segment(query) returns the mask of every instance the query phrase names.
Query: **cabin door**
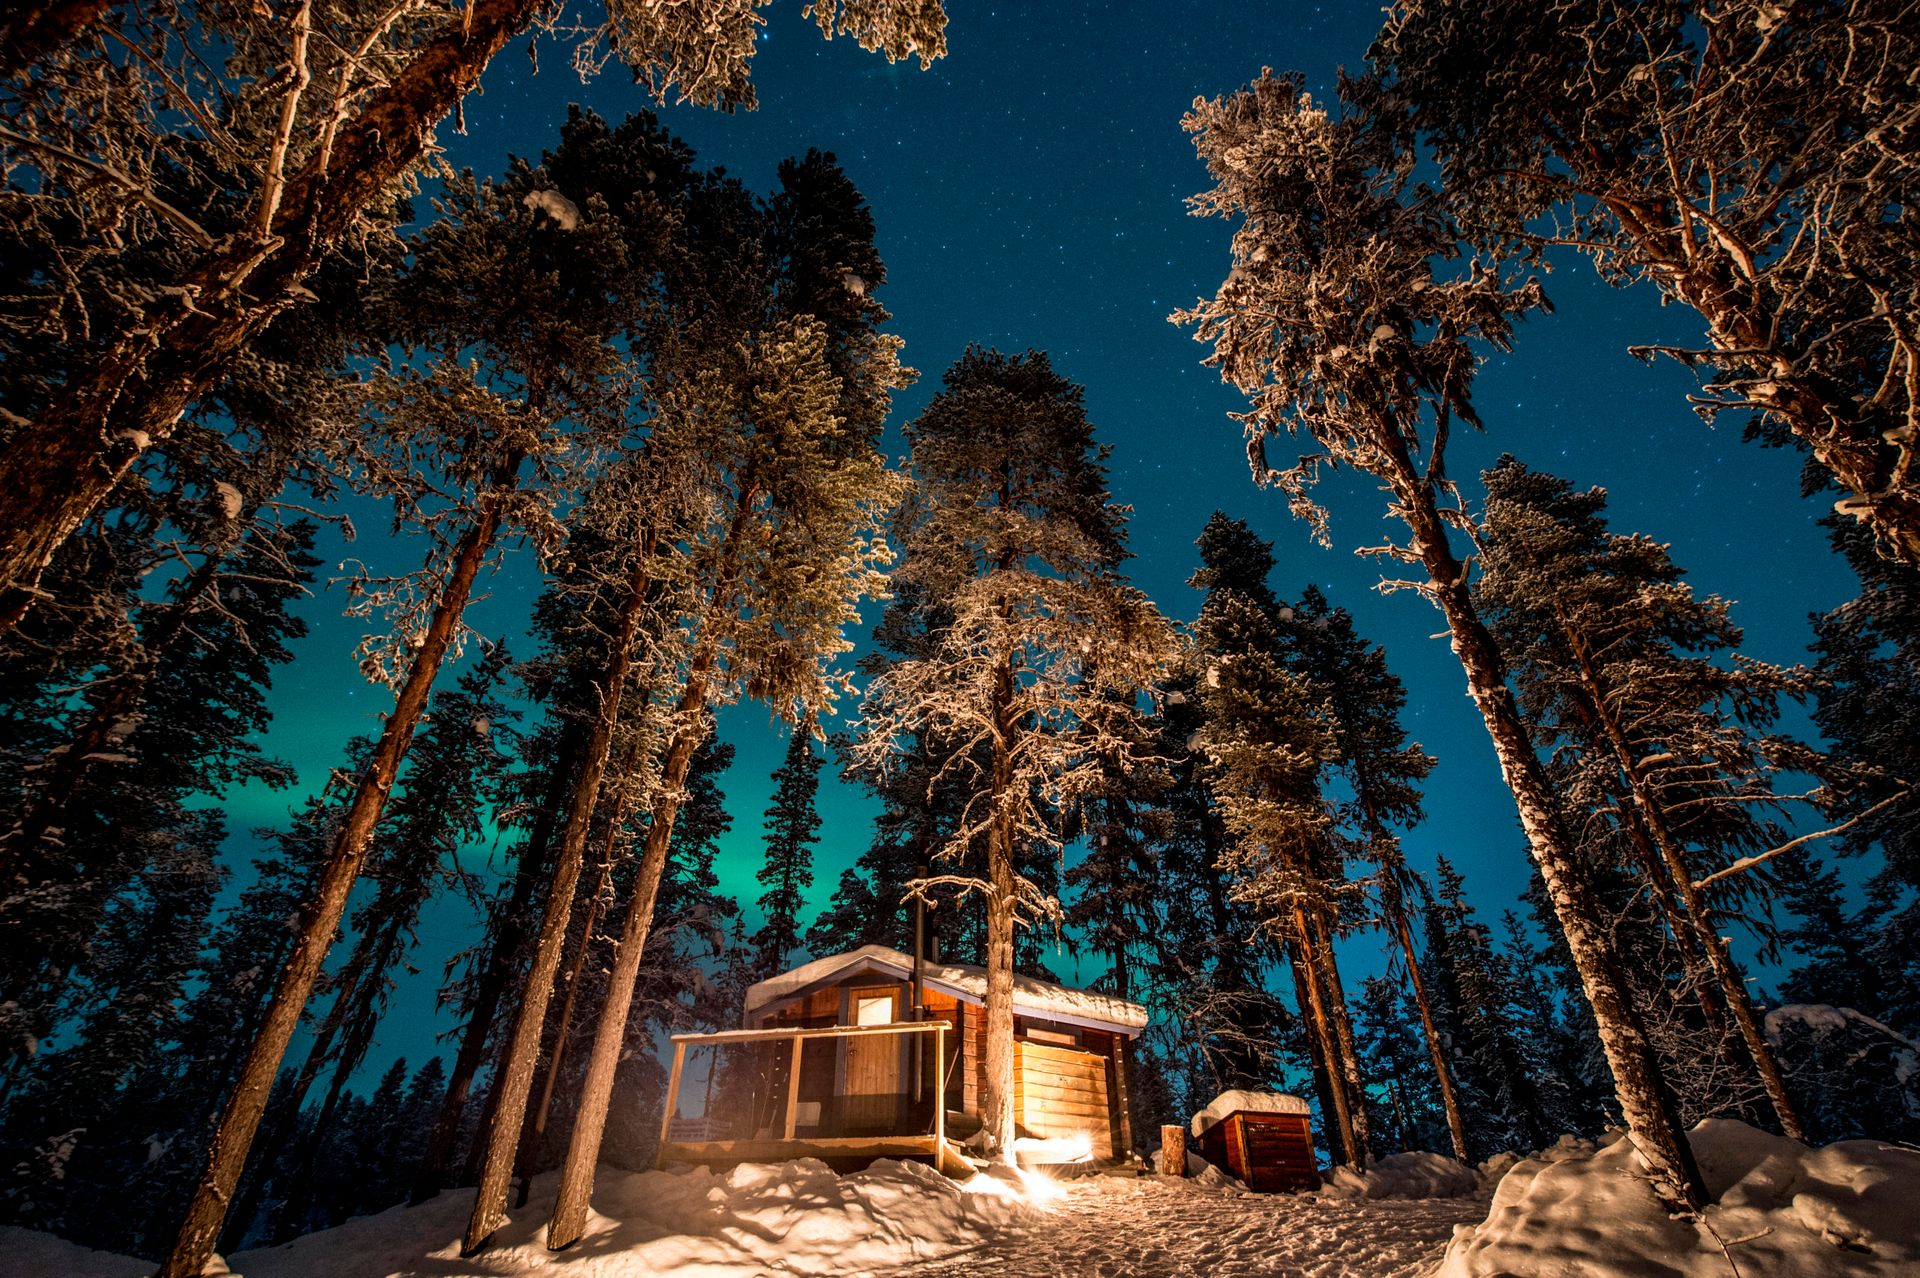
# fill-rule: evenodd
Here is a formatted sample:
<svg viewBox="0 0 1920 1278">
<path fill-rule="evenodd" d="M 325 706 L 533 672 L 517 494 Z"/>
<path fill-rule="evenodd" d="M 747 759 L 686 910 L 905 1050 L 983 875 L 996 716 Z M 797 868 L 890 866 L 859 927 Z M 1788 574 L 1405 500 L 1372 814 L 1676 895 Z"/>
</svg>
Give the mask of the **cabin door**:
<svg viewBox="0 0 1920 1278">
<path fill-rule="evenodd" d="M 847 1037 L 844 1097 L 844 1126 L 850 1134 L 864 1132 L 893 1132 L 898 1125 L 904 1094 L 902 1063 L 902 1035 L 865 1035 Z M 849 990 L 848 1019 L 852 1025 L 880 1025 L 896 1023 L 900 1020 L 900 992 L 895 986 L 855 987 Z"/>
</svg>

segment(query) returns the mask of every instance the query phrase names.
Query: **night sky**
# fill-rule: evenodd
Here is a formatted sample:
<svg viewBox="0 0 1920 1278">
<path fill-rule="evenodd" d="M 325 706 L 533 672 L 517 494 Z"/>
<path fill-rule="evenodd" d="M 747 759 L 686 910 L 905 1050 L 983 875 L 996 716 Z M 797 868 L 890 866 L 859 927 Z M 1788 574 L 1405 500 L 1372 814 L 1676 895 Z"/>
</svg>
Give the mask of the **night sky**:
<svg viewBox="0 0 1920 1278">
<path fill-rule="evenodd" d="M 922 381 L 898 398 L 890 448 L 968 343 L 1049 351 L 1058 372 L 1082 385 L 1099 438 L 1112 446 L 1112 493 L 1133 508 L 1131 577 L 1176 621 L 1195 613 L 1193 540 L 1214 509 L 1245 519 L 1275 545 L 1281 594 L 1318 582 L 1381 645 L 1410 690 L 1409 732 L 1440 760 L 1427 788 L 1427 822 L 1406 840 L 1416 867 L 1447 854 L 1490 922 L 1526 884 L 1525 843 L 1436 611 L 1413 594 L 1379 595 L 1379 565 L 1351 551 L 1382 540 L 1384 500 L 1364 477 L 1336 473 L 1321 489 L 1334 514 L 1334 550 L 1316 547 L 1276 494 L 1253 488 L 1232 411 L 1241 401 L 1199 362 L 1205 351 L 1165 316 L 1215 288 L 1229 266 L 1228 223 L 1188 217 L 1184 203 L 1206 180 L 1179 119 L 1196 96 L 1229 93 L 1268 67 L 1300 70 L 1320 95 L 1341 66 L 1357 67 L 1381 14 L 1378 4 L 951 3 L 950 55 L 926 73 L 818 36 L 792 0 L 771 7 L 754 72 L 761 108 L 732 116 L 681 107 L 661 112 L 706 166 L 719 164 L 757 190 L 771 190 L 778 160 L 813 146 L 834 152 L 871 205 L 890 278 L 880 295 Z M 1516 354 L 1491 362 L 1477 384 L 1487 435 L 1455 438 L 1450 470 L 1465 480 L 1508 450 L 1532 466 L 1610 490 L 1612 527 L 1668 541 L 1697 591 L 1735 598 L 1751 655 L 1785 663 L 1804 658 L 1809 616 L 1850 596 L 1852 579 L 1813 524 L 1825 503 L 1798 498 L 1798 458 L 1741 442 L 1737 421 L 1707 429 L 1685 403 L 1692 378 L 1679 368 L 1647 368 L 1625 354 L 1630 341 L 1699 341 L 1698 323 L 1647 294 L 1606 289 L 1583 261 L 1569 258 L 1545 281 L 1557 311 L 1523 326 Z M 550 145 L 571 101 L 616 120 L 648 105 L 617 68 L 585 86 L 567 70 L 565 51 L 548 43 L 534 75 L 523 45 L 499 56 L 466 111 L 467 135 L 441 131 L 450 161 L 487 176 Z M 363 624 L 342 618 L 335 590 L 308 605 L 314 632 L 276 679 L 269 750 L 296 765 L 304 788 L 319 785 L 350 734 L 374 730 L 391 697 L 361 682 L 349 655 Z M 785 740 L 762 707 L 744 706 L 723 715 L 720 735 L 739 750 L 724 784 L 734 821 L 721 873 L 744 903 L 756 898 L 762 817 Z M 403 987 L 365 1072 L 430 1053 L 431 1000 L 444 956 L 472 941 L 471 914 L 449 903 L 424 920 L 419 979 Z M 814 903 L 868 843 L 871 802 L 827 774 Z M 479 630 L 529 655 L 523 622 L 540 584 L 529 554 L 518 550 L 470 616 Z M 252 790 L 227 796 L 236 858 L 247 856 L 252 826 L 282 824 L 303 795 Z M 387 537 L 377 512 L 356 507 L 362 536 L 351 552 L 381 571 L 416 567 L 418 547 Z M 1069 983 L 1099 972 L 1063 952 L 1052 965 Z M 1358 970 L 1373 968 L 1374 937 L 1347 946 Z M 484 868 L 491 848 L 475 848 L 468 864 Z"/>
</svg>

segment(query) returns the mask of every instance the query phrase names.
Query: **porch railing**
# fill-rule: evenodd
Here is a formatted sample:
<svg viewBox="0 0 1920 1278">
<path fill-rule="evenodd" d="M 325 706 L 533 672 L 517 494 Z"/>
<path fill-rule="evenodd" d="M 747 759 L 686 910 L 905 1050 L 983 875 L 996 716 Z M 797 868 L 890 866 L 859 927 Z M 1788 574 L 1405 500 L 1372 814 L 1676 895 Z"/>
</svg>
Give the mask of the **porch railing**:
<svg viewBox="0 0 1920 1278">
<path fill-rule="evenodd" d="M 659 1139 L 659 1160 L 666 1160 L 671 1145 L 690 1143 L 670 1140 L 677 1113 L 681 1081 L 688 1047 L 710 1046 L 718 1049 L 742 1044 L 792 1042 L 781 1127 L 784 1142 L 802 1141 L 797 1134 L 803 1049 L 809 1040 L 925 1034 L 934 1036 L 931 1150 L 937 1157 L 944 1148 L 947 1075 L 945 1045 L 948 1021 L 936 1019 L 916 1022 L 812 1028 L 770 1028 L 672 1035 L 674 1050 L 665 1099 Z M 850 1154 L 877 1142 L 873 1137 L 816 1137 L 802 1142 L 812 1147 L 845 1148 Z"/>
</svg>

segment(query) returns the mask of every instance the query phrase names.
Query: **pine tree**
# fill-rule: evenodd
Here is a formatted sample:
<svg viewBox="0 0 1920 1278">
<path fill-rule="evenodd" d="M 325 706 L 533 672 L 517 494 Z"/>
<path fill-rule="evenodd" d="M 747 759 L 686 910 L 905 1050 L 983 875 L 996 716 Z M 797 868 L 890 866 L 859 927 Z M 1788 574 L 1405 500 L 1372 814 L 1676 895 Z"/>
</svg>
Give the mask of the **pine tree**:
<svg viewBox="0 0 1920 1278">
<path fill-rule="evenodd" d="M 1495 950 L 1489 929 L 1477 919 L 1465 899 L 1462 879 L 1444 856 L 1437 861 L 1433 894 L 1424 911 L 1428 950 L 1427 966 L 1434 976 L 1436 1015 L 1454 1045 L 1462 1082 L 1462 1104 L 1471 1117 L 1467 1127 L 1480 1143 L 1475 1153 L 1482 1158 L 1503 1149 L 1536 1149 L 1552 1140 L 1534 1075 L 1530 1072 L 1519 1038 L 1511 1004 L 1512 987 L 1502 958 Z"/>
<path fill-rule="evenodd" d="M 193 979 L 172 1015 L 171 1032 L 141 1045 L 116 1107 L 95 1116 L 113 1136 L 96 1168 L 79 1165 L 64 1219 L 75 1236 L 96 1240 L 103 1246 L 139 1254 L 156 1254 L 167 1240 L 162 1232 L 184 1204 L 210 1126 L 266 1005 L 274 977 L 292 946 L 299 914 L 339 809 L 325 794 L 310 801 L 287 830 L 259 831 L 255 837 L 269 848 L 251 866 L 251 880 L 211 930 L 178 937 L 194 958 Z"/>
<path fill-rule="evenodd" d="M 882 772 L 856 767 L 849 770 L 881 804 L 871 844 L 841 876 L 827 907 L 809 928 L 806 947 L 815 955 L 848 951 L 866 944 L 880 944 L 904 952 L 912 951 L 914 904 L 909 904 L 910 884 L 927 877 L 931 864 L 958 827 L 968 796 L 963 772 L 945 768 L 951 746 L 932 731 L 920 731 L 900 736 L 890 768 Z M 862 658 L 859 666 L 869 676 L 881 674 L 895 661 L 927 658 L 935 652 L 939 634 L 952 620 L 941 598 L 897 577 L 872 637 L 876 651 Z M 966 898 L 924 899 L 927 948 L 947 958 L 974 961 L 983 955 L 979 912 Z M 918 500 L 910 494 L 894 518 L 895 539 L 912 527 Z M 842 756 L 850 755 L 851 742 L 841 742 Z M 984 843 L 973 850 L 983 856 Z"/>
<path fill-rule="evenodd" d="M 462 1024 L 446 1084 L 419 1162 L 408 1200 L 417 1206 L 443 1190 L 467 1122 L 470 1091 L 488 1056 L 488 1045 L 498 1037 L 502 1008 L 520 968 L 524 944 L 537 922 L 539 886 L 550 870 L 546 862 L 560 818 L 560 808 L 575 782 L 575 769 L 585 735 L 575 724 L 561 723 L 528 735 L 521 751 L 523 758 L 539 758 L 544 766 L 537 772 L 519 771 L 508 778 L 509 798 L 498 817 L 503 827 L 517 828 L 521 834 L 512 847 L 512 866 L 483 908 L 483 931 L 475 945 L 449 959 L 438 1005 L 454 1008 Z"/>
<path fill-rule="evenodd" d="M 1687 962 L 1689 981 L 1712 1027 L 1736 1032 L 1784 1130 L 1801 1137 L 1794 1104 L 1722 931 L 1722 916 L 1744 905 L 1757 885 L 1745 875 L 1708 894 L 1708 872 L 1764 856 L 1787 836 L 1774 816 L 1790 806 L 1772 780 L 1785 769 L 1825 771 L 1813 752 L 1762 733 L 1778 718 L 1780 698 L 1804 693 L 1806 673 L 1772 666 L 1736 653 L 1741 637 L 1724 599 L 1696 599 L 1662 545 L 1606 530 L 1604 491 L 1576 492 L 1564 481 L 1506 458 L 1483 476 L 1488 489 L 1478 601 L 1521 686 L 1521 709 L 1542 745 L 1553 750 L 1568 808 L 1613 818 L 1586 822 L 1581 839 L 1589 859 L 1604 866 L 1609 840 L 1623 843 Z"/>
<path fill-rule="evenodd" d="M 1195 744 L 1207 761 L 1205 775 L 1228 834 L 1219 867 L 1232 878 L 1231 896 L 1249 906 L 1259 925 L 1284 943 L 1294 969 L 1299 1004 L 1342 1160 L 1363 1168 L 1369 1161 L 1364 1094 L 1333 961 L 1326 917 L 1336 910 L 1345 879 L 1331 846 L 1332 814 L 1321 793 L 1322 770 L 1336 755 L 1334 724 L 1324 689 L 1289 666 L 1281 635 L 1281 609 L 1266 581 L 1273 565 L 1270 548 L 1241 523 L 1216 514 L 1200 540 L 1204 566 L 1194 580 L 1208 592 L 1192 631 L 1203 719 Z"/>
<path fill-rule="evenodd" d="M 1079 388 L 1061 378 L 1038 351 L 1013 357 L 973 348 L 946 372 L 941 391 L 907 430 L 918 493 L 897 576 L 950 610 L 950 621 L 931 635 L 927 653 L 892 662 L 870 682 L 863 706 L 864 735 L 855 748 L 861 767 L 887 774 L 907 743 L 922 737 L 939 749 L 938 767 L 954 770 L 968 797 L 929 884 L 948 883 L 985 897 L 987 974 L 982 1085 L 983 1128 L 1001 1158 L 1011 1158 L 1013 1133 L 1013 979 L 1019 923 L 1058 916 L 1058 901 L 1020 872 L 1022 855 L 1060 847 L 1059 813 L 1098 783 L 1101 756 L 1129 734 L 1133 696 L 1156 681 L 1171 652 L 1170 634 L 1150 603 L 1119 580 L 1125 511 L 1107 500 L 1103 451 L 1094 442 Z M 974 849 L 984 840 L 985 864 L 954 864 Z"/>
<path fill-rule="evenodd" d="M 501 536 L 516 528 L 548 541 L 553 533 L 548 504 L 563 501 L 562 460 L 588 451 L 599 437 L 622 434 L 619 337 L 631 297 L 624 228 L 601 201 L 586 198 L 586 213 L 562 218 L 550 213 L 545 176 L 524 168 L 501 186 L 480 185 L 467 176 L 449 181 L 441 218 L 422 231 L 407 269 L 382 299 L 392 334 L 416 359 L 377 369 L 368 382 L 374 429 L 386 439 L 373 481 L 426 535 L 431 551 L 421 572 L 395 579 L 361 575 L 349 585 L 356 615 L 382 615 L 389 628 L 361 645 L 362 672 L 395 691 L 395 703 L 355 791 L 296 948 L 210 1150 L 208 1167 L 161 1273 L 171 1278 L 197 1275 L 214 1247 L 277 1070 L 314 986 L 442 664 L 458 654 L 473 588 Z M 531 494 L 520 487 L 530 466 L 554 490 Z M 433 475 L 414 471 L 431 456 Z"/>
<path fill-rule="evenodd" d="M 1063 876 L 1064 885 L 1074 892 L 1064 912 L 1065 925 L 1108 964 L 1096 986 L 1131 999 L 1144 980 L 1162 921 L 1161 894 L 1165 888 L 1158 852 L 1170 839 L 1171 817 L 1159 801 L 1172 781 L 1163 767 L 1142 767 L 1138 760 L 1154 758 L 1158 725 L 1151 719 L 1136 719 L 1121 724 L 1130 731 L 1098 759 L 1099 776 L 1091 792 L 1082 802 L 1067 833 L 1086 842 L 1085 854 Z"/>
<path fill-rule="evenodd" d="M 1832 866 L 1822 864 L 1809 852 L 1801 850 L 1779 862 L 1780 896 L 1796 920 L 1782 929 L 1781 939 L 1804 960 L 1790 970 L 1781 987 L 1785 1001 L 1851 1008 L 1903 1031 L 1912 1031 L 1920 1019 L 1920 981 L 1914 978 L 1912 956 L 1902 948 L 1900 933 L 1885 928 L 1885 912 L 1872 900 L 1863 912 L 1849 908 L 1845 881 Z"/>
<path fill-rule="evenodd" d="M 269 722 L 266 700 L 273 668 L 291 658 L 289 644 L 305 634 L 305 623 L 288 612 L 312 579 L 312 525 L 262 523 L 232 550 L 206 553 L 204 582 L 178 582 L 154 625 L 126 638 L 132 650 L 99 663 L 90 657 L 14 671 L 3 713 L 19 734 L 7 831 L 0 852 L 7 885 L 0 893 L 0 1025 L 14 1051 L 78 1010 L 66 1002 L 89 983 L 90 941 L 122 895 L 141 896 L 143 876 L 211 874 L 213 852 L 224 832 L 186 804 L 250 779 L 281 786 L 289 779 L 284 765 L 263 755 L 254 738 Z M 89 698 L 77 706 L 60 684 L 86 686 Z M 181 592 L 198 587 L 218 594 L 190 602 Z M 194 870 L 180 864 L 198 848 L 201 864 Z M 82 627 L 70 637 L 79 644 L 90 629 Z M 114 628 L 138 628 L 121 615 Z"/>
<path fill-rule="evenodd" d="M 1367 977 L 1356 1010 L 1357 1035 L 1369 1076 L 1380 1081 L 1375 1093 L 1368 1097 L 1372 1113 L 1371 1129 L 1399 1151 L 1429 1150 L 1452 1137 L 1449 1117 L 1439 1095 L 1427 1050 L 1412 1028 L 1421 1015 L 1400 983 L 1384 977 Z"/>
<path fill-rule="evenodd" d="M 1167 1009 L 1171 1039 L 1163 1063 L 1171 1084 L 1181 1086 L 1185 1112 L 1200 1108 L 1221 1091 L 1237 1088 L 1268 1089 L 1276 1083 L 1284 1050 L 1299 1039 L 1292 1013 L 1267 987 L 1267 970 L 1282 958 L 1276 939 L 1260 926 L 1247 905 L 1230 897 L 1230 879 L 1221 866 L 1229 838 L 1206 777 L 1207 758 L 1194 747 L 1203 722 L 1199 680 L 1188 662 L 1162 685 L 1154 754 L 1170 761 L 1170 786 L 1162 797 L 1169 823 L 1167 838 L 1158 850 L 1161 879 L 1156 886 L 1166 903 L 1147 971 L 1149 1002 Z"/>
<path fill-rule="evenodd" d="M 773 775 L 775 791 L 766 815 L 766 860 L 756 878 L 769 890 L 758 900 L 765 922 L 751 939 L 757 953 L 757 971 L 769 976 L 785 970 L 800 941 L 799 913 L 812 876 L 811 844 L 816 843 L 821 822 L 814 805 L 822 759 L 813 753 L 811 733 L 804 724 L 792 732 L 784 763 Z"/>
<path fill-rule="evenodd" d="M 1860 595 L 1815 619 L 1816 672 L 1814 721 L 1843 756 L 1876 764 L 1880 775 L 1863 780 L 1856 805 L 1862 809 L 1855 828 L 1843 832 L 1841 847 L 1851 853 L 1877 847 L 1884 859 L 1884 872 L 1876 877 L 1875 894 L 1892 904 L 1904 891 L 1908 904 L 1887 910 L 1880 924 L 1895 953 L 1920 954 L 1920 848 L 1920 794 L 1913 782 L 1920 774 L 1920 745 L 1912 728 L 1920 719 L 1920 569 L 1881 556 L 1873 538 L 1854 523 L 1835 517 L 1827 521 L 1830 538 L 1860 579 Z M 1920 983 L 1911 956 L 1906 965 L 1909 980 Z"/>
<path fill-rule="evenodd" d="M 505 759 L 496 746 L 496 735 L 514 716 L 501 699 L 501 684 L 510 658 L 504 645 L 496 645 L 463 673 L 456 687 L 439 691 L 410 752 L 400 792 L 388 808 L 365 874 L 375 892 L 351 917 L 355 941 L 347 958 L 327 979 L 331 1005 L 315 1027 L 305 1060 L 295 1074 L 283 1110 L 272 1116 L 255 1143 L 256 1174 L 230 1210 L 229 1236 L 236 1238 L 247 1231 L 255 1199 L 272 1177 L 284 1212 L 303 1212 L 319 1135 L 293 1148 L 290 1161 L 280 1158 L 312 1086 L 324 1070 L 332 1076 L 308 1125 L 317 1133 L 329 1132 L 336 1107 L 372 1045 L 398 970 L 404 967 L 415 945 L 418 919 L 438 890 L 457 882 L 459 853 L 481 836 L 483 818 L 498 794 Z"/>
<path fill-rule="evenodd" d="M 1507 348 L 1515 322 L 1545 301 L 1537 281 L 1517 281 L 1482 259 L 1447 269 L 1463 238 L 1412 176 L 1416 169 L 1397 119 L 1381 110 L 1325 109 L 1304 95 L 1300 78 L 1264 76 L 1250 88 L 1225 99 L 1198 103 L 1185 121 L 1216 185 L 1194 201 L 1197 211 L 1235 218 L 1234 269 L 1216 296 L 1174 316 L 1214 348 L 1208 361 L 1251 400 L 1242 422 L 1256 480 L 1274 483 L 1288 493 L 1291 509 L 1324 538 L 1329 515 L 1312 497 L 1313 484 L 1330 467 L 1351 466 L 1381 480 L 1409 542 L 1374 550 L 1418 568 L 1418 578 L 1395 584 L 1416 590 L 1441 609 L 1475 705 L 1479 709 L 1592 1005 L 1630 1128 L 1662 1191 L 1676 1202 L 1698 1207 L 1707 1197 L 1655 1054 L 1628 995 L 1602 919 L 1575 873 L 1548 783 L 1506 683 L 1504 663 L 1469 596 L 1468 569 L 1450 545 L 1448 526 L 1468 521 L 1444 469 L 1445 446 L 1454 424 L 1479 425 L 1469 394 L 1481 347 Z M 1268 439 L 1293 432 L 1312 437 L 1311 453 L 1277 473 L 1265 463 Z"/>
<path fill-rule="evenodd" d="M 781 189 L 762 218 L 734 184 L 715 180 L 707 186 L 721 216 L 699 230 L 717 232 L 713 241 L 694 240 L 692 261 L 726 262 L 728 270 L 674 274 L 667 285 L 676 327 L 652 370 L 659 429 L 683 436 L 701 483 L 703 519 L 673 546 L 680 588 L 648 638 L 658 652 L 651 674 L 665 731 L 656 757 L 659 782 L 647 799 L 648 833 L 617 947 L 548 1238 L 551 1248 L 570 1246 L 584 1229 L 591 1185 L 634 991 L 688 767 L 710 728 L 710 708 L 742 694 L 762 699 L 792 723 L 827 714 L 845 682 L 830 667 L 851 645 L 844 635 L 862 597 L 878 592 L 888 554 L 879 534 L 903 487 L 876 446 L 890 394 L 912 376 L 898 362 L 899 340 L 879 328 L 890 316 L 868 293 L 876 278 L 840 282 L 846 298 L 824 312 L 790 310 L 808 300 L 801 273 L 813 259 L 783 234 L 798 226 L 814 244 L 871 243 L 872 221 L 860 197 L 830 156 L 816 155 L 781 170 Z M 497 1226 L 503 1181 L 498 1157 L 491 1157 L 464 1245 L 476 1249 Z M 842 375 L 834 365 L 848 350 L 858 353 Z"/>
<path fill-rule="evenodd" d="M 1407 864 L 1394 827 L 1411 828 L 1422 819 L 1420 784 L 1436 762 L 1416 744 L 1408 744 L 1399 718 L 1406 704 L 1405 688 L 1387 666 L 1384 650 L 1361 639 L 1347 610 L 1333 607 L 1318 588 L 1309 586 L 1296 603 L 1281 610 L 1284 644 L 1294 667 L 1325 692 L 1332 718 L 1337 768 L 1351 797 L 1337 808 L 1352 853 L 1376 865 L 1373 885 L 1384 924 L 1399 952 L 1398 961 L 1410 985 L 1427 1046 L 1428 1067 L 1432 1070 L 1456 1159 L 1467 1160 L 1467 1139 L 1444 1047 L 1434 1023 L 1412 930 L 1409 897 L 1424 888 L 1417 875 Z"/>
</svg>

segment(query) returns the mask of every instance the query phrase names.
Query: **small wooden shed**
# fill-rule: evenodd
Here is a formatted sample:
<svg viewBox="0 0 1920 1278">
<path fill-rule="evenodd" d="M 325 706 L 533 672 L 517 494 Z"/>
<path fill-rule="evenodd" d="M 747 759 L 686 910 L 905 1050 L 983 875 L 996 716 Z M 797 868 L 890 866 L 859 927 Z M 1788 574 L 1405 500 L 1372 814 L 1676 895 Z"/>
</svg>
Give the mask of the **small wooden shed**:
<svg viewBox="0 0 1920 1278">
<path fill-rule="evenodd" d="M 1201 1155 L 1259 1193 L 1318 1188 L 1321 1182 L 1311 1136 L 1308 1105 L 1303 1099 L 1283 1094 L 1232 1090 L 1217 1098 L 1192 1119 L 1191 1134 L 1197 1138 Z"/>
<path fill-rule="evenodd" d="M 868 946 L 808 963 L 748 988 L 740 1032 L 676 1036 L 677 1052 L 702 1045 L 752 1044 L 763 1053 L 765 1082 L 752 1092 L 776 1099 L 744 1123 L 736 1116 L 752 1106 L 734 1103 L 735 1115 L 712 1118 L 742 1141 L 680 1117 L 672 1099 L 663 1126 L 662 1161 L 721 1162 L 816 1156 L 840 1159 L 925 1153 L 944 1164 L 949 1144 L 980 1129 L 986 973 L 976 965 L 922 961 L 887 947 Z M 1147 1010 L 1131 1001 L 1024 977 L 1014 978 L 1016 1132 L 1029 1143 L 1046 1142 L 1045 1161 L 1122 1159 L 1133 1146 L 1128 1113 L 1127 1045 L 1147 1025 Z M 916 976 L 923 1015 L 914 1013 Z M 931 1138 L 925 1151 L 907 1145 Z"/>
</svg>

